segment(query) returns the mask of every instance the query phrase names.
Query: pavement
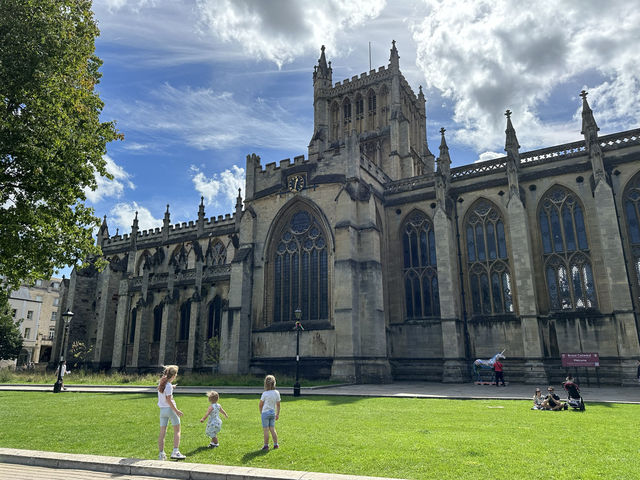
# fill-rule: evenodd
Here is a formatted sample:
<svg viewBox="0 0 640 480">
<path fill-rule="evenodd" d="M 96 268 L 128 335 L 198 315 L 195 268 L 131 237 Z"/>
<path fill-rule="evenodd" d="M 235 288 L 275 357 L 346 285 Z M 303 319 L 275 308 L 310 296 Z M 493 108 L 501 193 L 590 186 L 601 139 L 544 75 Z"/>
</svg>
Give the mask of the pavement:
<svg viewBox="0 0 640 480">
<path fill-rule="evenodd" d="M 101 480 L 105 479 L 134 480 L 185 479 L 238 480 L 363 480 L 383 477 L 368 477 L 285 470 L 277 470 L 201 464 L 73 454 L 0 448 L 0 480 L 32 479 L 45 480 Z M 490 400 L 530 400 L 537 385 L 509 384 L 505 387 L 490 385 L 433 383 L 429 382 L 395 382 L 388 384 L 351 384 L 309 387 L 302 387 L 301 396 L 329 395 L 344 396 Z M 626 386 L 581 386 L 581 393 L 588 407 L 589 403 L 611 403 L 640 404 L 640 385 Z M 155 394 L 156 386 L 129 386 L 79 385 L 67 384 L 66 394 L 80 393 L 133 394 Z M 181 395 L 201 395 L 213 388 L 222 394 L 259 395 L 264 390 L 260 387 L 218 387 L 213 385 L 209 387 L 178 386 L 177 392 Z M 51 392 L 54 385 L 0 384 L 0 391 L 34 391 Z M 293 388 L 278 388 L 282 395 L 293 395 Z M 565 396 L 561 385 L 553 385 L 560 396 Z M 548 385 L 538 385 L 545 392 Z"/>
</svg>

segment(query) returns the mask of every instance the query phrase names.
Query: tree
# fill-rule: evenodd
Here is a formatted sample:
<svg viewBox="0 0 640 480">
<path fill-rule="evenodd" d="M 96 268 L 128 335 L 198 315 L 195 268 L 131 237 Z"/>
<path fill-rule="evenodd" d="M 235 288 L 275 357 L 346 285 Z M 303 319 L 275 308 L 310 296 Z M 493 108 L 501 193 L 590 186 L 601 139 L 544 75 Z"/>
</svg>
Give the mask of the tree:
<svg viewBox="0 0 640 480">
<path fill-rule="evenodd" d="M 217 370 L 218 365 L 220 360 L 221 352 L 221 343 L 219 337 L 214 336 L 209 339 L 206 344 L 206 348 L 205 353 L 206 361 L 214 366 L 214 370 Z"/>
<path fill-rule="evenodd" d="M 11 309 L 8 300 L 7 292 L 0 290 L 0 360 L 12 360 L 18 357 L 23 345 L 23 338 L 20 332 L 19 327 L 20 321 L 15 322 L 11 313 Z"/>
<path fill-rule="evenodd" d="M 14 286 L 40 278 L 50 278 L 55 269 L 85 261 L 102 253 L 91 237 L 92 229 L 100 225 L 92 209 L 85 206 L 85 188 L 97 189 L 96 175 L 111 177 L 106 170 L 104 156 L 108 142 L 123 138 L 116 130 L 114 122 L 101 122 L 99 117 L 104 105 L 95 89 L 99 82 L 101 61 L 94 53 L 95 38 L 100 34 L 91 9 L 91 0 L 1 0 L 0 5 L 0 276 L 4 276 L 5 284 Z"/>
<path fill-rule="evenodd" d="M 81 341 L 74 341 L 71 346 L 70 353 L 74 360 L 74 365 L 76 366 L 80 363 L 85 369 L 86 363 L 90 355 L 93 350 L 93 345 L 87 344 Z"/>
</svg>

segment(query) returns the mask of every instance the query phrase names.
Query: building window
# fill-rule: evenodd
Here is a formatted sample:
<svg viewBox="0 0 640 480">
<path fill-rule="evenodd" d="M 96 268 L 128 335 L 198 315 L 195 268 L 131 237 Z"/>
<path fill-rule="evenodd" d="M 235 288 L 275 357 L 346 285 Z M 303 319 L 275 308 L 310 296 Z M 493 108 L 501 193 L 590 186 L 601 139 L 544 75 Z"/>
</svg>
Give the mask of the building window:
<svg viewBox="0 0 640 480">
<path fill-rule="evenodd" d="M 317 220 L 308 211 L 298 211 L 290 219 L 285 226 L 277 241 L 274 255 L 274 293 L 273 322 L 294 321 L 294 312 L 299 306 L 302 311 L 302 318 L 309 320 L 328 319 L 328 250 L 326 237 Z"/>
<path fill-rule="evenodd" d="M 153 315 L 153 342 L 159 342 L 161 338 L 162 319 L 163 313 L 163 305 L 159 305 L 154 308 Z"/>
<path fill-rule="evenodd" d="M 636 286 L 640 284 L 640 175 L 636 175 L 629 183 L 624 192 L 623 197 L 624 208 L 628 241 L 629 241 L 631 253 L 631 260 L 633 263 L 633 269 L 635 273 Z"/>
<path fill-rule="evenodd" d="M 434 228 L 425 214 L 417 212 L 410 215 L 403 229 L 403 250 L 404 262 L 403 275 L 405 294 L 405 310 L 407 319 L 415 319 L 440 315 Z"/>
<path fill-rule="evenodd" d="M 49 337 L 48 335 L 49 340 L 53 340 L 55 335 L 55 327 L 53 326 L 49 328 Z"/>
<path fill-rule="evenodd" d="M 206 258 L 207 264 L 212 266 L 223 265 L 226 263 L 226 249 L 221 241 L 217 241 L 209 247 L 206 254 Z"/>
<path fill-rule="evenodd" d="M 377 100 L 375 92 L 370 91 L 368 95 L 368 130 L 372 130 L 376 128 L 376 124 L 375 117 L 376 119 Z"/>
<path fill-rule="evenodd" d="M 57 290 L 58 288 L 59 290 L 60 284 L 59 282 L 53 282 L 51 286 L 52 286 L 52 288 Z"/>
<path fill-rule="evenodd" d="M 42 302 L 43 298 L 43 297 L 38 295 L 37 297 L 36 295 L 36 301 L 38 302 Z"/>
<path fill-rule="evenodd" d="M 189 300 L 181 305 L 180 312 L 180 318 L 178 336 L 178 341 L 187 341 L 189 338 L 190 316 L 191 312 L 191 301 Z"/>
<path fill-rule="evenodd" d="M 52 312 L 51 317 L 51 321 L 54 322 L 57 320 L 57 312 Z"/>
<path fill-rule="evenodd" d="M 220 296 L 216 295 L 212 301 L 209 306 L 207 328 L 207 339 L 214 337 L 219 337 L 220 333 L 222 313 L 222 300 Z"/>
<path fill-rule="evenodd" d="M 36 280 L 35 285 L 37 287 L 42 287 L 43 283 L 43 281 L 41 280 Z"/>
<path fill-rule="evenodd" d="M 331 124 L 330 137 L 331 141 L 337 141 L 339 134 L 339 107 L 338 103 L 334 102 L 331 108 Z"/>
<path fill-rule="evenodd" d="M 54 298 L 53 303 L 54 306 L 58 306 L 59 304 L 59 298 Z"/>
<path fill-rule="evenodd" d="M 485 200 L 480 200 L 471 207 L 465 223 L 465 237 L 467 257 L 467 263 L 472 305 L 471 311 L 475 315 L 487 315 L 509 313 L 514 311 L 512 300 L 512 285 L 506 243 L 504 222 L 497 208 L 491 203 Z"/>
<path fill-rule="evenodd" d="M 135 341 L 135 334 L 137 318 L 137 310 L 135 307 L 131 312 L 130 324 L 129 328 L 128 343 L 132 345 Z"/>
<path fill-rule="evenodd" d="M 568 310 L 597 307 L 596 295 L 585 225 L 583 211 L 575 195 L 564 187 L 556 186 L 547 192 L 541 200 L 539 212 L 540 229 L 543 249 L 544 269 L 550 306 L 550 310 Z"/>
<path fill-rule="evenodd" d="M 24 333 L 24 337 L 25 339 L 29 339 L 30 335 L 30 333 L 31 329 L 29 328 L 25 328 Z"/>
<path fill-rule="evenodd" d="M 27 313 L 27 319 L 29 320 L 33 319 L 33 311 L 30 311 L 30 309 Z"/>
<path fill-rule="evenodd" d="M 351 127 L 350 128 L 352 118 L 351 117 L 351 103 L 349 99 L 345 99 L 343 106 L 343 123 L 344 131 L 345 135 L 349 134 Z"/>
</svg>

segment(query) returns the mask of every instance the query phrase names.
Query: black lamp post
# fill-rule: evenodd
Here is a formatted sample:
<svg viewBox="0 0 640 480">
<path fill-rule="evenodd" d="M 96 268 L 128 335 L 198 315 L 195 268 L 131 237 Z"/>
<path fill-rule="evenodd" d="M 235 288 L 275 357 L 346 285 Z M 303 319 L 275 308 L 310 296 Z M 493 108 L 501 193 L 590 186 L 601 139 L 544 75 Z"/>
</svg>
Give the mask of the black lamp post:
<svg viewBox="0 0 640 480">
<path fill-rule="evenodd" d="M 300 331 L 305 329 L 302 326 L 300 321 L 302 313 L 301 309 L 298 307 L 294 312 L 296 320 L 294 329 L 296 330 L 296 366 L 295 383 L 293 389 L 293 394 L 295 397 L 300 396 L 299 371 L 299 363 L 300 359 L 299 352 L 299 341 Z"/>
<path fill-rule="evenodd" d="M 66 341 L 70 323 L 74 314 L 70 309 L 66 309 L 68 310 L 61 315 L 63 319 L 64 323 L 64 329 L 59 360 L 58 372 L 58 376 L 57 380 L 54 385 L 53 390 L 54 393 L 59 393 L 62 388 L 63 379 L 62 374 L 62 369 L 64 358 L 64 352 L 66 344 Z"/>
</svg>

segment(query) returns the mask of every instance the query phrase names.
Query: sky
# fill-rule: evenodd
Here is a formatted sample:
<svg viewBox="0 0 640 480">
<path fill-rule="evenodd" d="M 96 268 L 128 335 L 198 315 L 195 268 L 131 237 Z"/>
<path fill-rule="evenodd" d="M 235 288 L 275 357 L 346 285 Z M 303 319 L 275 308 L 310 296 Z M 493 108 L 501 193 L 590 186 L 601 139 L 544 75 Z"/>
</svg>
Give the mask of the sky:
<svg viewBox="0 0 640 480">
<path fill-rule="evenodd" d="M 369 70 L 369 42 L 372 68 L 388 64 L 391 41 L 396 40 L 401 70 L 416 94 L 421 85 L 426 96 L 427 138 L 430 149 L 437 157 L 441 126 L 445 128 L 454 167 L 504 155 L 505 109 L 510 109 L 522 151 L 581 140 L 580 91 L 585 89 L 602 135 L 638 127 L 640 123 L 640 12 L 636 2 L 620 1 L 578 1 L 422 0 L 405 1 L 357 0 L 94 0 L 94 12 L 101 34 L 96 41 L 96 54 L 104 61 L 99 92 L 105 105 L 101 119 L 115 121 L 125 140 L 109 143 L 106 161 L 114 180 L 98 179 L 98 190 L 87 192 L 87 202 L 99 217 L 106 215 L 110 234 L 130 232 L 135 210 L 142 230 L 159 226 L 169 203 L 172 224 L 196 219 L 201 196 L 208 217 L 233 213 L 239 187 L 244 190 L 245 157 L 253 152 L 261 156 L 263 164 L 305 154 L 313 132 L 313 99 L 312 74 L 323 44 L 332 67 L 334 83 Z"/>
</svg>

